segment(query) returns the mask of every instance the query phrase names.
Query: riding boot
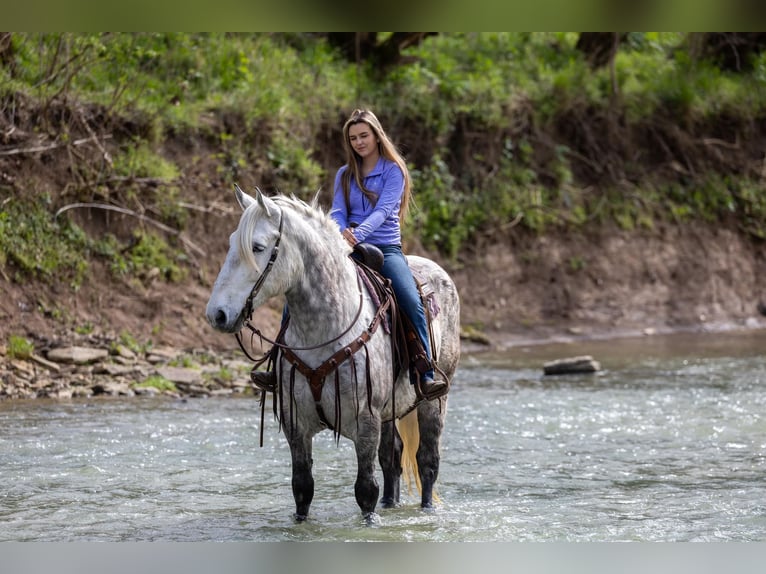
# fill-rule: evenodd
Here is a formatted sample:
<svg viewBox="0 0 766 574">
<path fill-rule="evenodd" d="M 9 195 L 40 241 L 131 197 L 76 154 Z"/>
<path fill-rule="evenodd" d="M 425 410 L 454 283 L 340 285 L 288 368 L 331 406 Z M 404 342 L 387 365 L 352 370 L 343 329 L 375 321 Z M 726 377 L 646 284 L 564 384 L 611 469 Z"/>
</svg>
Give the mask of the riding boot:
<svg viewBox="0 0 766 574">
<path fill-rule="evenodd" d="M 434 379 L 432 376 L 426 375 L 420 380 L 420 388 L 423 395 L 427 400 L 432 400 L 438 398 L 448 393 L 449 387 L 447 382 L 440 379 Z"/>
<path fill-rule="evenodd" d="M 275 373 L 272 371 L 262 371 L 252 370 L 250 378 L 253 386 L 259 390 L 267 392 L 275 392 L 277 386 Z"/>
</svg>

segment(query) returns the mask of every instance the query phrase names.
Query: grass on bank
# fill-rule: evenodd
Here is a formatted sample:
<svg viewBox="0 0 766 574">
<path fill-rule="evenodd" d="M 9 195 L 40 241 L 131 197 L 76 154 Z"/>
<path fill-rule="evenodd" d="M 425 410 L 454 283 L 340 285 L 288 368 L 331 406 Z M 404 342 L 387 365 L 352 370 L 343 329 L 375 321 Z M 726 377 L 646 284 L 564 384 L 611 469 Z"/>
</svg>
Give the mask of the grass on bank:
<svg viewBox="0 0 766 574">
<path fill-rule="evenodd" d="M 6 355 L 12 359 L 30 359 L 34 351 L 34 344 L 24 337 L 16 335 L 10 335 L 7 342 Z"/>
<path fill-rule="evenodd" d="M 144 380 L 133 385 L 133 388 L 153 388 L 161 392 L 178 392 L 176 385 L 171 381 L 159 375 L 152 375 Z"/>
</svg>

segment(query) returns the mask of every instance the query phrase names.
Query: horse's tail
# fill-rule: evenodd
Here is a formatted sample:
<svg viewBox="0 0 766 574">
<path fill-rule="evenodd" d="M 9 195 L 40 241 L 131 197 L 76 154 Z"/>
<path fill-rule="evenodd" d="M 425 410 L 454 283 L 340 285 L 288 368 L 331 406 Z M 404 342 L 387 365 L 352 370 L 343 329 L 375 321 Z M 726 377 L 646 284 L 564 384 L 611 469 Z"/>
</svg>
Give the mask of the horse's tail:
<svg viewBox="0 0 766 574">
<path fill-rule="evenodd" d="M 422 489 L 416 456 L 419 445 L 420 436 L 418 420 L 417 409 L 415 409 L 403 417 L 397 420 L 397 428 L 403 444 L 401 466 L 402 464 L 402 475 L 407 486 L 408 493 L 412 494 L 413 490 L 412 486 L 414 482 L 419 495 L 422 495 Z M 434 489 L 433 496 L 434 501 L 438 503 L 439 499 L 436 489 Z"/>
</svg>

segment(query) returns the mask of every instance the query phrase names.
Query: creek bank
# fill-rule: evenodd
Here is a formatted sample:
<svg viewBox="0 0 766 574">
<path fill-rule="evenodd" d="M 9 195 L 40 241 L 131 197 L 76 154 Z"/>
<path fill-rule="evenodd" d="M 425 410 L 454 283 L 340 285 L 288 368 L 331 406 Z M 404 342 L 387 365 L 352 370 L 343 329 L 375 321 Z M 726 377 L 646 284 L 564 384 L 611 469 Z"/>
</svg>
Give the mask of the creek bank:
<svg viewBox="0 0 766 574">
<path fill-rule="evenodd" d="M 163 395 L 178 398 L 185 396 L 192 397 L 224 396 L 251 392 L 249 376 L 253 364 L 230 354 L 213 353 L 203 350 L 183 350 L 170 347 L 156 347 L 144 350 L 134 350 L 117 341 L 94 337 L 87 340 L 75 339 L 58 343 L 54 346 L 37 344 L 33 352 L 24 358 L 8 357 L 8 349 L 0 346 L 0 399 L 25 399 L 42 398 L 65 399 L 99 396 L 123 397 Z"/>
<path fill-rule="evenodd" d="M 57 399 L 89 398 L 94 396 L 111 397 L 162 396 L 173 398 L 253 395 L 250 379 L 252 362 L 245 359 L 239 350 L 182 349 L 169 346 L 158 346 L 137 351 L 108 336 L 81 336 L 74 333 L 52 341 L 37 340 L 32 354 L 25 358 L 10 358 L 6 346 L 0 344 L 0 400 L 46 398 Z M 571 327 L 556 331 L 542 328 L 530 329 L 526 332 L 479 334 L 471 329 L 461 336 L 463 361 L 473 357 L 479 360 L 482 354 L 508 351 L 512 348 L 679 334 L 700 333 L 712 334 L 751 331 L 766 331 L 766 320 L 753 317 L 743 322 L 733 321 L 674 328 L 606 329 Z"/>
</svg>

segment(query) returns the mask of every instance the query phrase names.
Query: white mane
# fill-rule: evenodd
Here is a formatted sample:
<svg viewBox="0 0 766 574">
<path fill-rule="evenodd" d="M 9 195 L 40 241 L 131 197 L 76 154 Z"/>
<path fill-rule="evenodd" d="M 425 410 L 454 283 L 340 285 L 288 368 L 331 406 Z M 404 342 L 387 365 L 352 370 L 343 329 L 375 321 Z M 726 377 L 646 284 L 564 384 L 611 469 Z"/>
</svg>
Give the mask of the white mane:
<svg viewBox="0 0 766 574">
<path fill-rule="evenodd" d="M 337 224 L 319 204 L 317 194 L 309 204 L 293 195 L 289 196 L 279 195 L 267 198 L 282 210 L 284 221 L 284 230 L 295 237 L 306 235 L 309 229 L 319 232 L 320 236 L 324 238 L 331 250 L 345 255 L 350 252 L 350 247 L 343 239 Z M 246 209 L 242 216 L 238 230 L 239 256 L 260 272 L 252 252 L 252 240 L 256 223 L 263 217 L 269 217 L 273 214 L 264 209 L 259 203 L 255 203 Z M 300 225 L 289 216 L 290 212 L 299 216 L 309 226 Z"/>
</svg>

